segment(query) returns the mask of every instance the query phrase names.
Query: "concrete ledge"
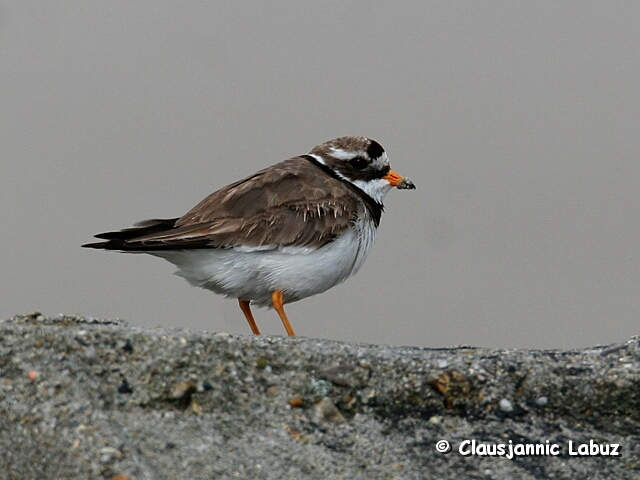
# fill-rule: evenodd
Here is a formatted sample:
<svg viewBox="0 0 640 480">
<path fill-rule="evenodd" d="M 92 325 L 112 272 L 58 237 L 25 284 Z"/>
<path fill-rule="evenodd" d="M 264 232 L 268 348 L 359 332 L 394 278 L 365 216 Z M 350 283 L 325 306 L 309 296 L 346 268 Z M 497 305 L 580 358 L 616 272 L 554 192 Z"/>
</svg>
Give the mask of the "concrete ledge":
<svg viewBox="0 0 640 480">
<path fill-rule="evenodd" d="M 575 351 L 492 350 L 469 347 L 429 349 L 351 344 L 315 339 L 233 335 L 179 330 L 132 327 L 123 322 L 72 317 L 45 318 L 37 313 L 0 321 L 0 477 L 9 479 L 80 478 L 130 479 L 291 478 L 604 478 L 640 478 L 640 340 L 636 336 L 624 343 Z M 477 454 L 503 445 L 505 455 L 461 455 L 472 450 L 474 439 Z M 517 455 L 527 445 L 539 444 L 545 455 Z M 435 450 L 439 440 L 448 440 L 454 450 L 447 454 Z M 590 455 L 604 450 L 609 445 L 609 455 Z M 515 448 L 514 457 L 508 460 L 509 448 Z M 620 456 L 611 456 L 616 444 Z"/>
</svg>

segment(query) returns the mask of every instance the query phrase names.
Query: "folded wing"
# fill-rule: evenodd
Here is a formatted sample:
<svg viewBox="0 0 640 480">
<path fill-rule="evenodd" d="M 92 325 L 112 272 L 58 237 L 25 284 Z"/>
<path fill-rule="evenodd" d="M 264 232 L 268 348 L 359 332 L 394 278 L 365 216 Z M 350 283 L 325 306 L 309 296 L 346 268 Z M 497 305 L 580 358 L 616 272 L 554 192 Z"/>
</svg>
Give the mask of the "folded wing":
<svg viewBox="0 0 640 480">
<path fill-rule="evenodd" d="M 128 229 L 100 234 L 95 237 L 108 241 L 84 245 L 85 247 L 125 251 L 149 251 L 200 248 L 224 248 L 241 247 L 267 249 L 285 247 L 318 248 L 330 242 L 342 233 L 365 207 L 352 190 L 345 189 L 341 181 L 320 171 L 314 164 L 300 157 L 296 157 L 268 168 L 211 194 L 181 218 L 148 220 Z"/>
</svg>

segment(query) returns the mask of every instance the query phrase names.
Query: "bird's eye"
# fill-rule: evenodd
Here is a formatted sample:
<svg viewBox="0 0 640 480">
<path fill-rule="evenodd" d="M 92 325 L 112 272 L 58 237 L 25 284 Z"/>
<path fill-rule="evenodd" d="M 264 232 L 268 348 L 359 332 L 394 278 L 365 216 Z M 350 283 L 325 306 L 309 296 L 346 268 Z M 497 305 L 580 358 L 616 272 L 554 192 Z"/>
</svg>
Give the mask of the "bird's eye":
<svg viewBox="0 0 640 480">
<path fill-rule="evenodd" d="M 351 160 L 351 164 L 355 169 L 360 170 L 364 169 L 368 164 L 367 160 L 364 158 L 359 156 Z"/>
</svg>

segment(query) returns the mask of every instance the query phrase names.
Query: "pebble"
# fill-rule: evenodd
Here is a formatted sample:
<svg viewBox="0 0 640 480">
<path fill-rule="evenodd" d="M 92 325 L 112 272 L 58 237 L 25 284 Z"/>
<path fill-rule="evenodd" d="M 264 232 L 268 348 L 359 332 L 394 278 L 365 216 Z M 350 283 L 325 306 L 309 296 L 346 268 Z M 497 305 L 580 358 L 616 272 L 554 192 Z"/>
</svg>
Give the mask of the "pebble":
<svg viewBox="0 0 640 480">
<path fill-rule="evenodd" d="M 319 402 L 314 405 L 312 418 L 315 423 L 319 424 L 325 421 L 336 423 L 342 423 L 346 421 L 344 417 L 337 408 L 333 402 L 329 397 L 323 397 Z"/>
<path fill-rule="evenodd" d="M 542 407 L 543 406 L 547 405 L 548 401 L 548 397 L 546 396 L 541 396 L 537 398 L 536 397 L 535 404 Z"/>
<path fill-rule="evenodd" d="M 318 379 L 313 379 L 309 384 L 308 389 L 309 393 L 316 396 L 324 397 L 328 395 L 333 389 L 333 385 L 330 381 Z"/>
<path fill-rule="evenodd" d="M 513 405 L 511 401 L 505 398 L 504 398 L 500 400 L 499 405 L 500 410 L 504 412 L 512 412 L 514 409 Z"/>
<path fill-rule="evenodd" d="M 296 395 L 288 400 L 288 403 L 291 407 L 296 408 L 301 408 L 304 404 L 302 397 L 300 395 Z"/>
<path fill-rule="evenodd" d="M 100 450 L 100 462 L 104 464 L 109 463 L 114 460 L 122 457 L 121 451 L 113 447 L 105 447 Z"/>
</svg>

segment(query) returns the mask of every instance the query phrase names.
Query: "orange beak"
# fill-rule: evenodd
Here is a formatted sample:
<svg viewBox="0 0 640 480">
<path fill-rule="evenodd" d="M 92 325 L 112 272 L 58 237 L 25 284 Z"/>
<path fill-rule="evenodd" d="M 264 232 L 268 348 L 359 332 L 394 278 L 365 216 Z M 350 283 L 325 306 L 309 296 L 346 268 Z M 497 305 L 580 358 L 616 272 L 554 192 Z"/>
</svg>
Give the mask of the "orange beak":
<svg viewBox="0 0 640 480">
<path fill-rule="evenodd" d="M 390 170 L 382 179 L 389 181 L 390 185 L 399 189 L 415 189 L 415 186 L 412 181 L 393 171 L 394 170 Z"/>
</svg>

